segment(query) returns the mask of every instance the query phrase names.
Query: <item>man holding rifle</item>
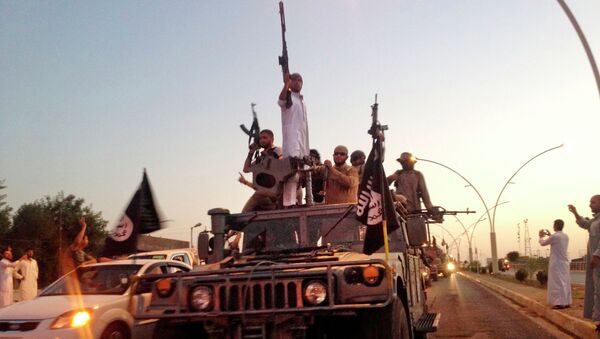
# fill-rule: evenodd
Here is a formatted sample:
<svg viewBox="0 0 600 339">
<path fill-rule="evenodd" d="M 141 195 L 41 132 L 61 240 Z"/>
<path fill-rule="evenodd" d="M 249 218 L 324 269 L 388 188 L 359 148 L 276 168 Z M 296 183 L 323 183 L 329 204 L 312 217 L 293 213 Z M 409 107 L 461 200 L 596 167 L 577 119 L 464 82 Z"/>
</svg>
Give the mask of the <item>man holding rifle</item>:
<svg viewBox="0 0 600 339">
<path fill-rule="evenodd" d="M 308 129 L 306 108 L 303 97 L 300 93 L 303 85 L 303 81 L 301 75 L 297 73 L 290 74 L 285 72 L 284 77 L 284 86 L 280 93 L 278 103 L 281 108 L 282 124 L 282 135 L 283 139 L 282 148 L 284 157 L 293 157 L 301 159 L 309 155 L 308 133 Z M 284 208 L 296 205 L 299 176 L 298 172 L 284 183 L 283 202 Z"/>
</svg>

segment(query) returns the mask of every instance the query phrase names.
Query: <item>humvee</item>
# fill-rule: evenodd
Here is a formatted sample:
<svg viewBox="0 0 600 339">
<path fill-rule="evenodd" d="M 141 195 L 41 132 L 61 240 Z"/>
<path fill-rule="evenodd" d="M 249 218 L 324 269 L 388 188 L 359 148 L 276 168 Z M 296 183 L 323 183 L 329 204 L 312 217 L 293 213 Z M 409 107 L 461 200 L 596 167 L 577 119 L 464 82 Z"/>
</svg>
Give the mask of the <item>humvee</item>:
<svg viewBox="0 0 600 339">
<path fill-rule="evenodd" d="M 409 236 L 424 233 L 419 223 L 408 226 L 407 219 L 400 217 L 401 227 L 389 235 L 390 259 L 385 262 L 383 250 L 368 256 L 362 253 L 366 227 L 355 219 L 356 206 L 352 204 L 341 204 L 235 214 L 225 209 L 212 209 L 207 213 L 211 216 L 212 238 L 205 232 L 198 237 L 199 257 L 207 261 L 194 272 L 143 276 L 135 283 L 138 289 L 151 289 L 152 295 L 149 304 L 138 303 L 134 313 L 138 336 L 151 325 L 154 338 L 176 337 L 219 338 L 419 338 L 436 329 L 441 315 L 427 312 L 425 291 L 421 271 L 423 265 L 420 247 L 422 239 L 410 241 Z M 232 231 L 240 232 L 243 238 L 240 251 L 227 249 L 227 234 Z"/>
</svg>

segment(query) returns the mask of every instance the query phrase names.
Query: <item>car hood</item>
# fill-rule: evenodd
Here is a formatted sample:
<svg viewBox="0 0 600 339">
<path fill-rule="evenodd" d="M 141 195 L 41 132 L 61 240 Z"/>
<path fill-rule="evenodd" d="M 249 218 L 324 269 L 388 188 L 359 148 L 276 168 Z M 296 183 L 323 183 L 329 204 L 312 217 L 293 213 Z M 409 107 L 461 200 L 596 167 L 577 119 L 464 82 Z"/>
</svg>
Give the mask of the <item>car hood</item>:
<svg viewBox="0 0 600 339">
<path fill-rule="evenodd" d="M 61 295 L 59 296 L 43 296 L 30 300 L 13 304 L 9 306 L 0 309 L 0 320 L 37 320 L 55 318 L 65 313 L 76 309 L 85 308 L 91 308 L 93 309 L 105 304 L 114 302 L 118 299 L 123 298 L 123 295 L 86 295 L 82 296 L 68 295 L 70 296 Z"/>
</svg>

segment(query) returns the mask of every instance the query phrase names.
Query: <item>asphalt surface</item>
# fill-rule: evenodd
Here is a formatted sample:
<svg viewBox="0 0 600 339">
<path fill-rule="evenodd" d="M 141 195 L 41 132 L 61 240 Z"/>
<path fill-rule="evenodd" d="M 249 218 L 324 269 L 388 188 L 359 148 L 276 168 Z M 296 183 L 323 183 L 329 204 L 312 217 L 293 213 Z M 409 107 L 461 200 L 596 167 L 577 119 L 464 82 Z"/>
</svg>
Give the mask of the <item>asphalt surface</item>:
<svg viewBox="0 0 600 339">
<path fill-rule="evenodd" d="M 528 311 L 495 294 L 486 288 L 457 275 L 453 274 L 448 278 L 441 278 L 427 290 L 428 304 L 431 312 L 441 312 L 442 314 L 437 332 L 429 334 L 428 338 L 570 338 L 570 336 L 562 332 L 555 327 Z"/>
</svg>

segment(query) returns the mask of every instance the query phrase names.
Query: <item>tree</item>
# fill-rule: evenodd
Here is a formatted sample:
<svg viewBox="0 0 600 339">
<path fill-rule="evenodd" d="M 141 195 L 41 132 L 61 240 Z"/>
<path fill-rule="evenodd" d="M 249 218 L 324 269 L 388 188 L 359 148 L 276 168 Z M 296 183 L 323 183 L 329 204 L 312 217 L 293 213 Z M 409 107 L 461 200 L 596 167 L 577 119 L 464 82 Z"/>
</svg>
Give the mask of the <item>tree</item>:
<svg viewBox="0 0 600 339">
<path fill-rule="evenodd" d="M 107 220 L 102 219 L 100 212 L 94 212 L 90 206 L 85 206 L 83 198 L 77 198 L 73 195 L 66 196 L 61 192 L 54 197 L 47 196 L 35 202 L 22 205 L 14 215 L 13 223 L 4 240 L 4 245 L 11 245 L 16 258 L 23 254 L 27 247 L 33 247 L 40 269 L 40 285 L 44 286 L 58 278 L 59 271 L 58 267 L 59 247 L 66 249 L 80 229 L 78 221 L 81 216 L 85 217 L 88 226 L 87 233 L 90 243 L 86 251 L 96 256 L 100 253 L 106 233 Z"/>
<path fill-rule="evenodd" d="M 3 237 L 9 229 L 11 225 L 10 215 L 12 208 L 5 203 L 6 194 L 0 194 L 0 237 Z M 4 184 L 5 180 L 0 180 L 0 190 L 7 188 Z"/>
<path fill-rule="evenodd" d="M 512 252 L 507 253 L 506 257 L 509 261 L 514 263 L 515 262 L 519 259 L 520 255 L 519 252 L 515 251 L 510 251 Z"/>
</svg>

